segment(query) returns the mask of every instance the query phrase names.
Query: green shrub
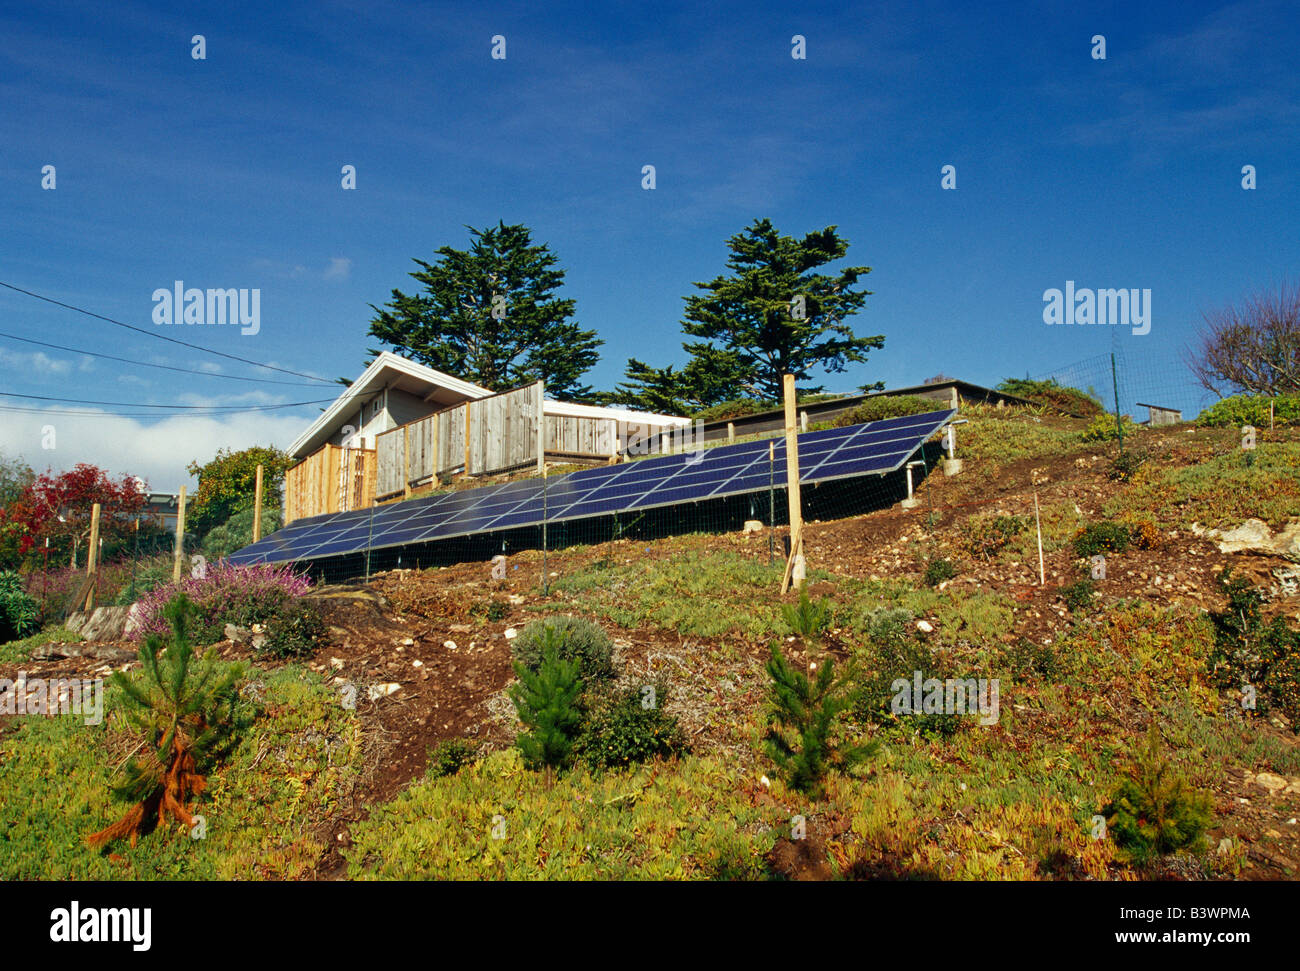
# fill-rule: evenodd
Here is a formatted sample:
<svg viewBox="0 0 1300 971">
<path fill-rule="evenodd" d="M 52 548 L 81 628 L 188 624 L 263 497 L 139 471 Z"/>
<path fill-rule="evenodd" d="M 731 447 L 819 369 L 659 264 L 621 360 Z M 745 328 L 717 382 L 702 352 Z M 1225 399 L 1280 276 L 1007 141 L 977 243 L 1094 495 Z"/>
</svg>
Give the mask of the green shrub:
<svg viewBox="0 0 1300 971">
<path fill-rule="evenodd" d="M 923 576 L 923 581 L 926 586 L 935 587 L 942 583 L 955 577 L 958 572 L 956 566 L 949 560 L 942 558 L 929 560 L 926 566 Z"/>
<path fill-rule="evenodd" d="M 968 552 L 987 561 L 1000 552 L 1017 536 L 1028 527 L 1027 519 L 1016 516 L 994 515 L 982 515 L 968 518 L 963 525 L 964 545 Z"/>
<path fill-rule="evenodd" d="M 116 606 L 128 606 L 133 604 L 145 594 L 159 587 L 171 583 L 173 574 L 173 558 L 169 555 L 154 557 L 144 562 L 135 569 L 132 576 L 126 581 L 114 601 Z"/>
<path fill-rule="evenodd" d="M 943 402 L 914 396 L 879 395 L 866 398 L 861 404 L 834 419 L 829 423 L 829 427 L 843 427 L 891 418 L 945 410 L 947 406 Z"/>
<path fill-rule="evenodd" d="M 855 716 L 861 721 L 887 726 L 898 725 L 899 714 L 894 711 L 893 701 L 897 694 L 894 684 L 901 679 L 913 685 L 915 672 L 921 672 L 923 681 L 930 678 L 945 679 L 952 674 L 950 667 L 936 651 L 910 627 L 911 616 L 905 609 L 881 610 L 866 622 L 869 646 L 860 662 L 867 672 L 858 681 L 853 706 Z M 949 737 L 961 729 L 961 715 L 914 711 L 906 715 L 910 725 L 921 735 L 929 737 Z"/>
<path fill-rule="evenodd" d="M 575 750 L 576 756 L 593 767 L 620 767 L 649 760 L 656 757 L 669 757 L 686 751 L 686 741 L 676 718 L 665 711 L 661 703 L 667 696 L 667 683 L 660 682 L 652 685 L 636 685 L 598 696 L 589 703 L 585 724 Z"/>
<path fill-rule="evenodd" d="M 204 536 L 200 544 L 202 552 L 209 560 L 221 559 L 252 544 L 254 510 L 249 508 L 236 513 L 224 522 L 210 529 Z M 277 506 L 264 504 L 261 528 L 262 539 L 276 531 L 281 525 L 281 511 Z"/>
<path fill-rule="evenodd" d="M 540 639 L 541 661 L 535 670 L 520 662 L 515 662 L 515 671 L 519 681 L 508 690 L 521 722 L 529 730 L 518 735 L 516 742 L 527 767 L 553 769 L 570 764 L 575 742 L 580 733 L 584 714 L 580 701 L 583 688 L 578 661 L 562 658 L 559 654 L 560 637 L 553 628 L 545 628 Z"/>
<path fill-rule="evenodd" d="M 846 772 L 872 755 L 878 748 L 877 741 L 861 745 L 842 744 L 835 736 L 839 716 L 853 706 L 846 679 L 835 679 L 833 658 L 826 657 L 814 681 L 792 667 L 774 643 L 766 668 L 770 679 L 765 749 L 792 788 L 816 798 L 820 794 L 825 776 L 832 769 Z"/>
<path fill-rule="evenodd" d="M 1145 862 L 1152 857 L 1186 848 L 1199 849 L 1204 841 L 1204 832 L 1212 822 L 1211 803 L 1208 795 L 1192 790 L 1161 750 L 1158 731 L 1153 724 L 1145 744 L 1138 748 L 1130 773 L 1120 783 L 1102 813 L 1107 819 L 1109 833 L 1117 845 L 1138 863 Z"/>
<path fill-rule="evenodd" d="M 1147 460 L 1146 454 L 1135 450 L 1127 449 L 1122 452 L 1111 462 L 1106 475 L 1111 481 L 1127 482 L 1131 480 L 1136 472 Z"/>
<path fill-rule="evenodd" d="M 35 631 L 39 624 L 40 608 L 37 600 L 25 592 L 22 579 L 15 571 L 0 572 L 0 643 L 5 643 L 22 638 Z"/>
<path fill-rule="evenodd" d="M 1196 419 L 1197 425 L 1204 427 L 1239 427 L 1249 425 L 1259 428 L 1269 428 L 1269 408 L 1270 398 L 1266 396 L 1242 394 L 1222 399 L 1203 411 Z M 1279 395 L 1272 399 L 1274 407 L 1273 421 L 1277 425 L 1300 425 L 1300 395 Z"/>
<path fill-rule="evenodd" d="M 1092 605 L 1096 584 L 1090 577 L 1083 577 L 1063 587 L 1060 592 L 1060 596 L 1067 607 L 1072 613 L 1087 609 Z"/>
<path fill-rule="evenodd" d="M 690 417 L 707 422 L 730 420 L 781 408 L 781 402 L 742 398 L 720 403 L 696 412 Z"/>
<path fill-rule="evenodd" d="M 1089 523 L 1076 535 L 1073 544 L 1076 555 L 1086 558 L 1098 554 L 1121 553 L 1128 549 L 1131 541 L 1131 533 L 1128 527 L 1120 523 L 1109 521 Z"/>
<path fill-rule="evenodd" d="M 434 779 L 456 774 L 462 767 L 475 761 L 477 754 L 477 746 L 463 738 L 440 741 L 430 752 L 429 759 L 428 775 Z"/>
<path fill-rule="evenodd" d="M 1244 576 L 1233 577 L 1230 569 L 1224 569 L 1219 578 L 1229 601 L 1224 610 L 1210 613 L 1214 636 L 1214 646 L 1209 657 L 1211 682 L 1223 690 L 1240 690 L 1247 686 L 1254 686 L 1255 710 L 1263 714 L 1275 708 L 1285 715 L 1294 731 L 1300 732 L 1300 632 L 1292 631 L 1280 615 L 1267 624 L 1262 619 L 1263 596 Z"/>
<path fill-rule="evenodd" d="M 327 628 L 318 605 L 311 601 L 300 599 L 290 599 L 282 602 L 275 611 L 261 621 L 266 639 L 258 650 L 259 654 L 282 659 L 307 657 L 314 651 L 317 641 L 326 634 Z"/>
<path fill-rule="evenodd" d="M 599 680 L 614 677 L 613 646 L 608 636 L 600 626 L 584 618 L 567 616 L 557 616 L 535 621 L 527 625 L 512 642 L 512 654 L 516 661 L 535 671 L 541 665 L 545 643 L 553 636 L 559 658 L 577 661 L 581 676 L 588 680 Z"/>
<path fill-rule="evenodd" d="M 1003 661 L 1014 677 L 1019 680 L 1031 677 L 1039 677 L 1051 682 L 1056 681 L 1062 673 L 1062 661 L 1056 649 L 1051 644 L 1044 644 L 1022 637 L 1013 645 L 1002 650 Z"/>
<path fill-rule="evenodd" d="M 810 599 L 806 591 L 801 589 L 798 604 L 782 604 L 782 613 L 786 623 L 792 633 L 806 640 L 814 640 L 820 637 L 830 625 L 833 609 L 829 599 L 822 598 L 815 602 Z"/>
<path fill-rule="evenodd" d="M 1056 379 L 1037 380 L 1027 379 L 1007 379 L 995 386 L 997 390 L 1025 398 L 1060 414 L 1087 419 L 1105 410 L 1091 387 L 1087 392 L 1059 384 Z"/>
<path fill-rule="evenodd" d="M 1128 442 L 1139 428 L 1133 422 L 1130 416 L 1121 416 L 1118 428 L 1114 416 L 1108 413 L 1102 413 L 1093 418 L 1080 434 L 1081 440 L 1086 443 L 1113 441 L 1119 439 L 1119 426 L 1122 427 L 1124 440 Z"/>
</svg>

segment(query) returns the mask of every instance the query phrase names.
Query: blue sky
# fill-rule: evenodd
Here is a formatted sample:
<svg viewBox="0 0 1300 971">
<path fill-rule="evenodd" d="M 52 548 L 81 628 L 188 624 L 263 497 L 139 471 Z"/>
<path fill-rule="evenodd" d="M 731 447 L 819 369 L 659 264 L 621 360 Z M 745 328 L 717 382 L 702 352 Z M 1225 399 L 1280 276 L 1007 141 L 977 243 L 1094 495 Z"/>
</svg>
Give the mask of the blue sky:
<svg viewBox="0 0 1300 971">
<path fill-rule="evenodd" d="M 857 332 L 887 337 L 866 364 L 824 379 L 830 390 L 913 384 L 940 372 L 985 384 L 1119 351 L 1137 392 L 1193 411 L 1205 401 L 1178 360 L 1206 311 L 1296 276 L 1300 74 L 1293 69 L 1300 16 L 1293 3 L 1036 3 L 887 3 L 855 6 L 499 4 L 477 8 L 436 4 L 71 4 L 8 6 L 0 16 L 0 281 L 222 352 L 326 378 L 353 377 L 365 366 L 371 305 L 414 287 L 411 259 L 469 242 L 465 224 L 524 223 L 559 256 L 580 321 L 607 341 L 590 383 L 612 387 L 630 355 L 656 364 L 681 363 L 681 298 L 723 270 L 726 238 L 763 215 L 792 236 L 834 224 L 850 242 L 849 263 L 872 266 Z M 92 461 L 171 490 L 186 480 L 184 465 L 224 447 L 288 443 L 317 409 L 248 410 L 335 395 L 337 388 L 236 382 L 231 375 L 299 380 L 177 347 L 0 288 L 0 332 L 216 374 L 213 378 L 142 368 L 0 338 L 0 390 L 23 394 L 231 409 L 151 420 L 142 408 L 0 399 L 2 414 L 0 448 L 42 469 Z M 153 326 L 151 293 L 179 280 L 188 286 L 261 289 L 261 330 Z M 1043 290 L 1076 286 L 1151 289 L 1151 333 L 1043 324 Z M 956 166 L 957 190 L 941 190 L 941 166 Z M 340 188 L 342 165 L 356 165 L 357 189 Z M 1259 188 L 1243 191 L 1241 167 L 1255 165 Z M 41 189 L 42 166 L 56 166 L 57 189 Z M 506 37 L 506 60 L 490 58 L 492 36 Z M 657 188 L 640 188 L 644 164 L 656 166 Z M 792 35 L 806 37 L 806 60 L 791 58 Z M 205 36 L 206 60 L 191 57 L 192 35 Z M 1093 35 L 1106 36 L 1106 60 L 1092 58 Z"/>
</svg>

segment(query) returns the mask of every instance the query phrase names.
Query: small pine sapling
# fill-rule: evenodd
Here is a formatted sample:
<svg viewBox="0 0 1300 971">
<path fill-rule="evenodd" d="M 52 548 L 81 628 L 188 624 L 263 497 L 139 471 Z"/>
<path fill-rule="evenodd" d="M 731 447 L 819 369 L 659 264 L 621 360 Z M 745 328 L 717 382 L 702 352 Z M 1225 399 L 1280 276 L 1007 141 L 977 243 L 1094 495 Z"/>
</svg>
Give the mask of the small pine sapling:
<svg viewBox="0 0 1300 971">
<path fill-rule="evenodd" d="M 509 690 L 521 721 L 529 730 L 518 736 L 516 743 L 528 767 L 553 769 L 567 765 L 571 759 L 573 748 L 583 722 L 583 713 L 579 700 L 583 690 L 578 660 L 566 660 L 560 656 L 560 636 L 550 627 L 541 634 L 542 662 L 535 671 L 519 661 L 513 666 L 520 681 Z"/>
<path fill-rule="evenodd" d="M 183 593 L 164 606 L 164 616 L 172 631 L 168 645 L 158 633 L 148 635 L 138 653 L 144 676 L 137 681 L 117 671 L 111 680 L 125 695 L 127 722 L 144 736 L 145 755 L 127 761 L 124 782 L 113 789 L 115 796 L 135 803 L 118 822 L 86 838 L 91 848 L 98 848 L 126 837 L 134 848 L 139 836 L 165 823 L 169 814 L 188 829 L 194 826 L 188 803 L 206 789 L 206 773 L 231 741 L 238 727 L 236 683 L 243 677 L 243 665 L 221 665 L 212 649 L 196 664 L 188 633 L 195 608 Z"/>
<path fill-rule="evenodd" d="M 832 616 L 831 603 L 826 599 L 812 601 L 805 590 L 801 589 L 798 604 L 782 604 L 782 612 L 785 620 L 792 632 L 806 641 L 816 640 L 829 628 Z"/>
<path fill-rule="evenodd" d="M 764 739 L 767 752 L 784 774 L 790 787 L 815 798 L 820 795 L 825 775 L 832 769 L 845 772 L 873 755 L 879 746 L 875 741 L 855 746 L 840 746 L 833 738 L 837 717 L 851 706 L 845 679 L 835 679 L 833 659 L 826 656 L 814 682 L 792 666 L 774 644 L 765 669 L 770 677 L 768 729 Z"/>
<path fill-rule="evenodd" d="M 1102 810 L 1115 843 L 1136 862 L 1143 863 L 1155 856 L 1189 847 L 1194 849 L 1202 845 L 1204 833 L 1212 821 L 1211 801 L 1206 794 L 1193 790 L 1162 751 L 1159 732 L 1153 723 L 1145 743 L 1138 747 L 1130 773 L 1121 780 L 1110 802 Z"/>
</svg>

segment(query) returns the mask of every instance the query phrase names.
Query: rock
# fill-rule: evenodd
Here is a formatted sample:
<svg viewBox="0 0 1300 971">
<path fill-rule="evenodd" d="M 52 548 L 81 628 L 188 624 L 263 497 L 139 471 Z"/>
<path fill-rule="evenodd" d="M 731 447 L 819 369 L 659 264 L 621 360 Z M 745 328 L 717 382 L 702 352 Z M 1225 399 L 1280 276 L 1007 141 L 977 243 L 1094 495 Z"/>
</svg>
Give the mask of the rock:
<svg viewBox="0 0 1300 971">
<path fill-rule="evenodd" d="M 415 642 L 412 638 L 406 638 L 401 642 L 403 646 L 413 646 Z"/>
<path fill-rule="evenodd" d="M 457 648 L 455 641 L 449 639 L 443 642 L 443 647 L 449 650 L 456 650 Z"/>
<path fill-rule="evenodd" d="M 923 633 L 932 633 L 934 629 L 933 625 L 923 619 L 915 623 L 918 630 Z"/>
<path fill-rule="evenodd" d="M 423 663 L 420 659 L 416 659 L 412 661 L 412 667 L 419 668 L 423 667 Z"/>
<path fill-rule="evenodd" d="M 758 520 L 747 520 L 743 523 L 742 533 L 760 533 L 763 529 L 763 523 Z"/>
<path fill-rule="evenodd" d="M 370 701 L 375 701 L 381 698 L 389 696 L 401 689 L 399 684 L 394 682 L 371 685 L 367 687 L 367 696 Z"/>
<path fill-rule="evenodd" d="M 1231 853 L 1233 848 L 1233 839 L 1226 837 L 1220 839 L 1217 848 L 1217 854 L 1221 856 Z"/>
<path fill-rule="evenodd" d="M 329 661 L 331 667 L 336 670 L 341 670 L 344 666 L 344 660 L 336 657 L 331 657 Z"/>
<path fill-rule="evenodd" d="M 1261 772 L 1255 776 L 1254 780 L 1256 784 L 1272 792 L 1283 790 L 1288 786 L 1287 780 L 1281 776 L 1268 772 Z"/>
<path fill-rule="evenodd" d="M 1225 531 L 1214 529 L 1205 529 L 1194 523 L 1192 529 L 1194 534 L 1207 537 L 1215 541 L 1222 554 L 1242 552 L 1281 556 L 1300 562 L 1300 520 L 1290 522 L 1275 535 L 1268 525 L 1259 519 L 1250 518 L 1234 529 Z"/>
<path fill-rule="evenodd" d="M 246 643 L 251 636 L 251 631 L 247 628 L 238 626 L 228 622 L 224 627 L 223 632 L 223 636 L 232 643 L 237 645 Z"/>
<path fill-rule="evenodd" d="M 518 631 L 512 627 L 505 630 L 504 635 L 507 640 L 512 640 L 518 636 Z"/>
</svg>

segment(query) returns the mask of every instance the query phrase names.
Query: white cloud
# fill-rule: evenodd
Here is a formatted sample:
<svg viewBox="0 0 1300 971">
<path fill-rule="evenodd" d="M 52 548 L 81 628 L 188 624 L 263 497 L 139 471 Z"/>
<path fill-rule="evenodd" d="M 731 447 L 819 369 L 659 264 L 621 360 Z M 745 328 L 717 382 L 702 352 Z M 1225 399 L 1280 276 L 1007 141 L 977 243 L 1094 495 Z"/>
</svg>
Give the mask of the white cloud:
<svg viewBox="0 0 1300 971">
<path fill-rule="evenodd" d="M 327 280 L 336 280 L 347 279 L 350 275 L 352 261 L 347 258 L 335 257 L 330 260 L 329 264 L 322 277 Z"/>
<path fill-rule="evenodd" d="M 17 370 L 47 376 L 66 376 L 72 372 L 73 366 L 71 361 L 51 357 L 43 352 L 33 352 L 29 353 L 9 351 L 0 349 L 0 365 Z"/>
<path fill-rule="evenodd" d="M 257 445 L 285 447 L 312 421 L 315 411 L 303 417 L 251 412 L 211 417 L 176 416 L 156 422 L 104 414 L 80 416 L 40 413 L 9 413 L 0 424 L 0 451 L 9 456 L 20 455 L 33 469 L 63 471 L 83 462 L 99 466 L 115 477 L 125 474 L 145 478 L 153 489 L 171 492 L 185 483 L 191 491 L 197 486 L 184 469 L 191 461 L 206 462 L 221 448 L 241 449 Z M 54 426 L 55 449 L 42 449 L 43 426 Z"/>
</svg>

